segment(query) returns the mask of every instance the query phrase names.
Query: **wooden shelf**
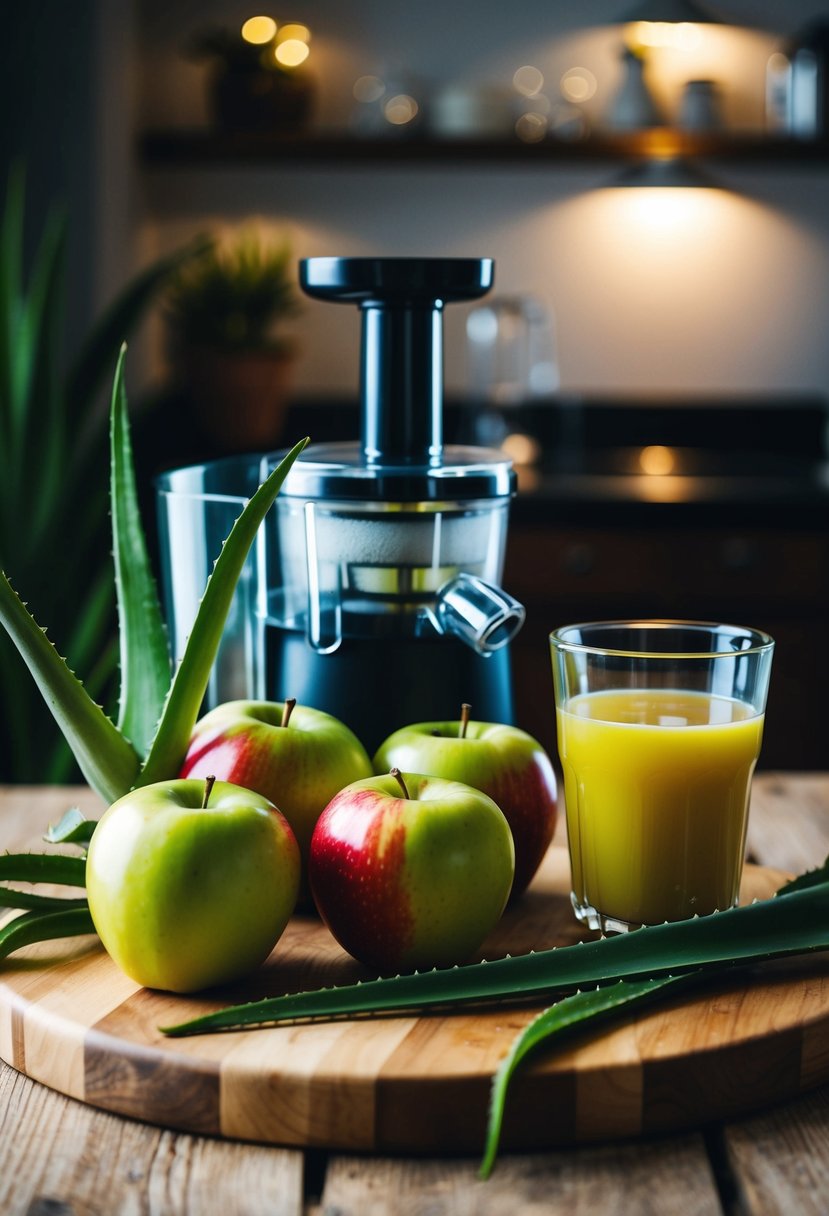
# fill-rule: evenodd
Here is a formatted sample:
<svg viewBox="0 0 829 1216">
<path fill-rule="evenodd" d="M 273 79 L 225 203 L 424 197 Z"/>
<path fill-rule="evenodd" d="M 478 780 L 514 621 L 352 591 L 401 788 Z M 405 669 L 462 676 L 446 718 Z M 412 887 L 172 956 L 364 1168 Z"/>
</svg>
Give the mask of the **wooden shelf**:
<svg viewBox="0 0 829 1216">
<path fill-rule="evenodd" d="M 547 140 L 530 145 L 515 139 L 439 139 L 423 136 L 363 138 L 348 134 L 314 134 L 289 136 L 267 132 L 241 133 L 149 130 L 140 137 L 139 148 L 143 163 L 151 168 L 244 165 L 284 167 L 319 164 L 371 164 L 383 166 L 508 164 L 529 167 L 540 165 L 574 166 L 582 163 L 624 161 L 640 158 L 679 156 L 712 159 L 739 164 L 785 164 L 792 167 L 829 167 L 829 141 L 814 142 L 753 136 L 712 135 L 694 136 L 664 128 L 625 136 L 597 136 L 574 142 Z"/>
</svg>

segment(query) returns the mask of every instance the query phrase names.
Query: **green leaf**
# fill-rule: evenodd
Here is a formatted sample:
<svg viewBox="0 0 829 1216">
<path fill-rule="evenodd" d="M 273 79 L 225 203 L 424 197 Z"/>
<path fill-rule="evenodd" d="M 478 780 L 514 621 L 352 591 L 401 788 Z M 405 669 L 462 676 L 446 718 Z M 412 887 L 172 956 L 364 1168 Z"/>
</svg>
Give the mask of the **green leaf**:
<svg viewBox="0 0 829 1216">
<path fill-rule="evenodd" d="M 0 884 L 0 907 L 46 911 L 69 911 L 79 909 L 88 909 L 88 904 L 86 898 L 73 898 L 46 896 L 28 892 L 22 892 L 12 889 Z"/>
<path fill-rule="evenodd" d="M 273 998 L 228 1008 L 164 1031 L 179 1035 L 306 1018 L 329 1018 L 360 1013 L 416 1010 L 444 1004 L 521 998 L 629 978 L 635 979 L 702 968 L 714 969 L 829 948 L 829 880 L 807 889 L 702 917 L 640 929 L 624 935 L 488 962 Z"/>
<path fill-rule="evenodd" d="M 210 576 L 180 663 L 176 671 L 152 747 L 136 783 L 141 786 L 178 776 L 203 699 L 237 583 L 257 531 L 291 467 L 308 442 L 307 437 L 296 445 L 250 499 L 234 525 L 224 544 Z"/>
<path fill-rule="evenodd" d="M 0 960 L 21 947 L 38 942 L 85 935 L 95 934 L 95 928 L 90 914 L 87 909 L 80 908 L 68 911 L 31 911 L 15 918 L 0 928 Z"/>
<path fill-rule="evenodd" d="M 83 844 L 88 843 L 97 824 L 97 820 L 87 819 L 78 807 L 69 807 L 56 824 L 49 825 L 44 835 L 44 839 L 47 843 L 54 844 L 74 843 Z"/>
<path fill-rule="evenodd" d="M 15 643 L 72 750 L 85 779 L 109 804 L 131 788 L 139 772 L 139 759 L 135 751 L 97 704 L 89 696 L 15 593 L 4 572 L 0 571 L 0 620 Z"/>
<path fill-rule="evenodd" d="M 170 661 L 165 630 L 155 582 L 151 568 L 139 512 L 124 383 L 124 361 L 126 346 L 122 345 L 116 370 L 111 407 L 111 506 L 116 589 L 120 629 L 121 687 L 118 728 L 132 744 L 141 759 L 145 757 L 155 734 L 171 679 Z"/>
<path fill-rule="evenodd" d="M 86 884 L 86 862 L 84 858 L 59 854 L 35 853 L 9 854 L 0 854 L 0 880 L 7 881 L 33 883 L 46 883 L 83 888 Z"/>
<path fill-rule="evenodd" d="M 534 1019 L 514 1040 L 508 1053 L 494 1075 L 491 1089 L 489 1117 L 484 1155 L 479 1172 L 481 1178 L 488 1179 L 495 1163 L 501 1134 L 507 1091 L 512 1077 L 523 1060 L 531 1053 L 579 1030 L 611 1016 L 624 1007 L 651 1001 L 662 995 L 670 995 L 665 990 L 688 985 L 699 978 L 699 972 L 691 975 L 674 976 L 638 981 L 620 981 L 614 985 L 576 993 L 561 1000 Z"/>
</svg>

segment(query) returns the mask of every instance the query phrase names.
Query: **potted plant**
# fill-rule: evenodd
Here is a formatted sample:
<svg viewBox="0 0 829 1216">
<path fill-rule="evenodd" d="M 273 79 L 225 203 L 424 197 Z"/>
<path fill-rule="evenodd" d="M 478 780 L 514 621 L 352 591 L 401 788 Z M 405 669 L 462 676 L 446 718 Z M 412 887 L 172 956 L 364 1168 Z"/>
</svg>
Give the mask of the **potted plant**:
<svg viewBox="0 0 829 1216">
<path fill-rule="evenodd" d="M 290 248 L 286 242 L 270 248 L 251 231 L 245 231 L 229 244 L 213 243 L 204 255 L 185 266 L 173 281 L 166 300 L 166 315 L 182 385 L 204 436 L 224 450 L 251 450 L 272 447 L 280 434 L 287 404 L 295 352 L 295 344 L 280 331 L 285 320 L 299 311 Z"/>
</svg>

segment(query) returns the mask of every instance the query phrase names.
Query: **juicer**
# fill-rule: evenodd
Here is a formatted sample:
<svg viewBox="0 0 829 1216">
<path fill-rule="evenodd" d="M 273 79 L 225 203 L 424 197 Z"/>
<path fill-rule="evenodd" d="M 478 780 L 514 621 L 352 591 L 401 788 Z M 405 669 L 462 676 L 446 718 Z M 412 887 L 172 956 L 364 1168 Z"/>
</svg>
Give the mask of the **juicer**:
<svg viewBox="0 0 829 1216">
<path fill-rule="evenodd" d="M 209 697 L 211 703 L 241 695 L 282 701 L 291 696 L 345 720 L 371 752 L 393 729 L 417 721 L 458 717 L 462 701 L 470 702 L 476 719 L 512 722 L 513 710 L 508 643 L 523 623 L 524 608 L 500 587 L 514 474 L 509 460 L 500 451 L 442 443 L 442 314 L 446 303 L 482 297 L 492 285 L 494 268 L 491 259 L 311 258 L 300 262 L 300 284 L 308 296 L 357 306 L 362 316 L 360 440 L 348 443 L 309 445 L 293 466 L 259 534 L 241 582 Z M 174 653 L 182 647 L 195 607 L 194 578 L 187 578 L 188 544 L 204 549 L 199 500 L 219 512 L 233 483 L 241 500 L 279 464 L 281 452 L 246 462 L 222 462 L 167 474 L 160 484 L 162 549 L 168 616 Z"/>
</svg>

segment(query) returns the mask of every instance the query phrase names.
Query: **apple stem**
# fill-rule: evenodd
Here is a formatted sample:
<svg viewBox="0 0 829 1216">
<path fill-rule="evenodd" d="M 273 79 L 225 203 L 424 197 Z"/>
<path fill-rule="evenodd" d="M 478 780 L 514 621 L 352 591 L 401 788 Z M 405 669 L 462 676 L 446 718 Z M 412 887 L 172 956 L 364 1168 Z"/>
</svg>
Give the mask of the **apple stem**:
<svg viewBox="0 0 829 1216">
<path fill-rule="evenodd" d="M 402 774 L 399 768 L 393 767 L 390 771 L 390 775 L 397 781 L 401 788 L 404 798 L 408 800 L 410 799 L 410 794 Z"/>
<path fill-rule="evenodd" d="M 291 715 L 296 705 L 296 698 L 289 698 L 284 703 L 281 724 L 283 728 L 288 727 Z"/>
<path fill-rule="evenodd" d="M 205 785 L 203 799 L 201 806 L 201 809 L 206 809 L 208 804 L 209 798 L 216 780 L 215 775 L 208 775 L 205 779 Z"/>
<path fill-rule="evenodd" d="M 460 738 L 465 738 L 471 714 L 471 705 L 468 703 L 463 703 L 461 707 L 461 712 L 458 736 Z"/>
</svg>

